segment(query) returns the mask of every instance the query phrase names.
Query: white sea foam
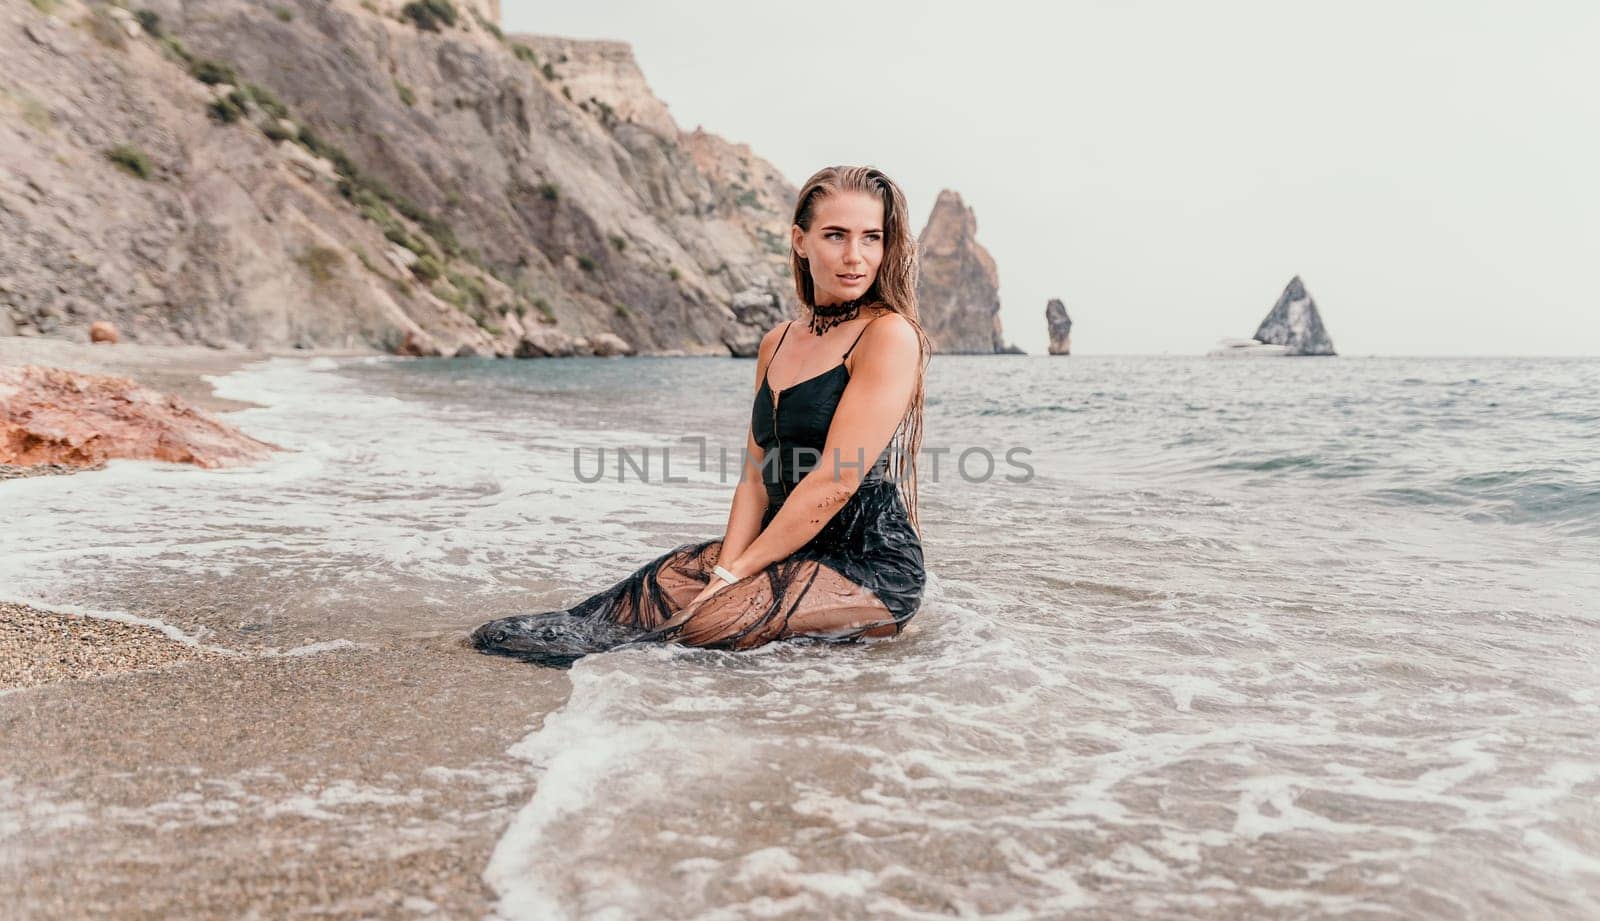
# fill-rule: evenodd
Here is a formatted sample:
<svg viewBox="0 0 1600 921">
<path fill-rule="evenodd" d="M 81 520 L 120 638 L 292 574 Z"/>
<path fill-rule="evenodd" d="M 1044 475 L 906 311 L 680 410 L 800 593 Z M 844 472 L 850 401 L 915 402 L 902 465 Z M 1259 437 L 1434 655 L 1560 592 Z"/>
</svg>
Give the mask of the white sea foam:
<svg viewBox="0 0 1600 921">
<path fill-rule="evenodd" d="M 319 654 L 334 651 L 359 648 L 363 645 L 344 639 L 308 643 L 285 650 L 269 653 L 269 655 L 288 657 L 299 657 Z"/>
<path fill-rule="evenodd" d="M 620 576 L 630 566 L 681 541 L 711 537 L 716 516 L 710 504 L 683 506 L 674 490 L 636 481 L 593 486 L 579 482 L 571 472 L 570 446 L 644 439 L 645 433 L 569 431 L 541 420 L 532 439 L 498 439 L 461 424 L 456 413 L 359 389 L 338 373 L 334 362 L 276 359 L 217 379 L 218 395 L 262 405 L 229 415 L 239 428 L 287 449 L 259 465 L 212 471 L 156 463 L 120 461 L 84 478 L 32 478 L 6 483 L 6 520 L 27 525 L 0 528 L 0 596 L 57 607 L 75 603 L 102 610 L 146 584 L 155 607 L 171 585 L 200 582 L 240 586 L 230 604 L 245 610 L 243 592 L 260 599 L 253 616 L 290 631 L 317 621 L 353 596 L 391 599 L 396 612 L 411 609 L 416 627 L 426 623 L 425 598 L 460 600 L 544 582 L 591 584 Z M 683 521 L 680 539 L 661 540 L 660 524 Z"/>
</svg>

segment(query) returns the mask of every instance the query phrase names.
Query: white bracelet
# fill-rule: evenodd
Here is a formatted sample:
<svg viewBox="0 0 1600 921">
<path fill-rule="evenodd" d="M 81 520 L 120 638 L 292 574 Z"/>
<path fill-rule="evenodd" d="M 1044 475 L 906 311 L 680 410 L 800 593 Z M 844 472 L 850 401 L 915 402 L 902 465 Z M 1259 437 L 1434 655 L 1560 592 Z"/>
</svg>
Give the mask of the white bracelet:
<svg viewBox="0 0 1600 921">
<path fill-rule="evenodd" d="M 714 575 L 722 579 L 729 585 L 735 584 L 739 579 L 729 570 L 719 564 L 714 567 L 712 571 Z"/>
</svg>

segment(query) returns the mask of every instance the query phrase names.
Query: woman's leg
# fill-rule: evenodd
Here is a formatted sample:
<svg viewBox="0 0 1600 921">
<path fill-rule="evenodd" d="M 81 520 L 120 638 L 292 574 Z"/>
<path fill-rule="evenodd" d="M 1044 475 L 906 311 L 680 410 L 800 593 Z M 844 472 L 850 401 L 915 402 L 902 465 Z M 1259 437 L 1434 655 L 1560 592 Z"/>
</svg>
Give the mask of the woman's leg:
<svg viewBox="0 0 1600 921">
<path fill-rule="evenodd" d="M 796 561 L 781 563 L 724 588 L 695 606 L 681 607 L 675 616 L 656 628 L 656 637 L 696 646 L 747 650 L 777 640 L 806 636 L 842 640 L 893 635 L 897 631 L 894 617 L 873 592 L 851 581 L 831 567 L 816 561 Z M 687 560 L 688 578 L 702 589 L 716 560 L 715 555 Z"/>
<path fill-rule="evenodd" d="M 566 612 L 575 617 L 596 618 L 626 626 L 647 630 L 657 628 L 684 608 L 703 590 L 711 568 L 716 565 L 721 545 L 720 539 L 681 546 L 654 559 L 610 587 L 573 606 Z"/>
<path fill-rule="evenodd" d="M 720 539 L 681 546 L 653 560 L 610 587 L 566 610 L 507 618 L 481 625 L 472 635 L 472 643 L 482 651 L 563 667 L 584 655 L 626 643 L 649 640 L 670 641 L 696 646 L 742 650 L 793 637 L 813 637 L 841 641 L 892 635 L 898 630 L 893 616 L 872 591 L 854 583 L 828 565 L 813 561 L 786 561 L 767 568 L 695 604 L 720 557 Z"/>
</svg>

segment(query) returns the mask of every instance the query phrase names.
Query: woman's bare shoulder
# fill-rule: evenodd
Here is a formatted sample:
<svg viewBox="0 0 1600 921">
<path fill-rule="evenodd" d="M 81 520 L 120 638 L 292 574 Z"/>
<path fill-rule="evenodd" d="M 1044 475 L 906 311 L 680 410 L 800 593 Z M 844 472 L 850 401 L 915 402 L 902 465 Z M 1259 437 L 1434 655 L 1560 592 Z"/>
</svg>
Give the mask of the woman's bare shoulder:
<svg viewBox="0 0 1600 921">
<path fill-rule="evenodd" d="M 778 323 L 765 333 L 758 347 L 758 359 L 763 362 L 772 355 L 782 337 L 790 321 L 785 320 Z"/>
<path fill-rule="evenodd" d="M 859 349 L 874 352 L 884 351 L 899 352 L 907 350 L 916 351 L 920 348 L 916 330 L 910 320 L 897 311 L 888 310 L 868 322 L 862 333 Z"/>
<path fill-rule="evenodd" d="M 869 321 L 846 360 L 847 370 L 852 377 L 883 374 L 893 376 L 903 373 L 915 373 L 920 361 L 921 346 L 916 330 L 910 321 L 896 311 L 889 311 Z"/>
</svg>

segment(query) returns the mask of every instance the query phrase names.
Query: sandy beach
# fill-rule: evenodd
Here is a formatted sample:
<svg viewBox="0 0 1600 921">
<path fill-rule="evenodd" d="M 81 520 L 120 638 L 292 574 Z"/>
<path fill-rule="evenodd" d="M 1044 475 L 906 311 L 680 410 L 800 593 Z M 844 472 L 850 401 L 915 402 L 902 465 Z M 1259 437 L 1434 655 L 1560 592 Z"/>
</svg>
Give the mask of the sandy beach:
<svg viewBox="0 0 1600 921">
<path fill-rule="evenodd" d="M 165 666 L 215 657 L 218 653 L 175 640 L 153 627 L 36 609 L 27 606 L 0 602 L 0 691 Z"/>
<path fill-rule="evenodd" d="M 532 785 L 525 767 L 505 753 L 531 726 L 496 719 L 498 697 L 517 687 L 523 714 L 529 701 L 562 699 L 564 678 L 477 655 L 459 644 L 462 631 L 445 630 L 399 649 L 336 643 L 284 648 L 281 637 L 238 631 L 238 613 L 128 597 L 125 608 L 175 630 L 0 602 L 0 828 L 0 900 L 16 918 L 387 917 L 480 917 L 492 903 L 480 875 L 499 834 Z M 128 377 L 221 415 L 253 404 L 220 398 L 206 380 L 271 356 L 196 347 L 92 346 L 47 339 L 0 338 L 0 364 L 37 364 Z M 100 470 L 16 468 L 10 476 L 101 475 Z M 189 629 L 208 635 L 200 642 L 172 637 Z"/>
<path fill-rule="evenodd" d="M 24 605 L 0 603 L 0 691 L 169 665 L 217 655 L 176 640 L 151 627 L 38 609 Z M 79 372 L 127 377 L 143 385 L 179 397 L 208 412 L 224 413 L 253 405 L 219 397 L 206 378 L 224 374 L 269 356 L 264 353 L 220 350 L 197 346 L 95 345 L 48 338 L 0 337 L 0 366 L 45 365 Z M 64 464 L 43 464 L 31 466 L 0 465 L 0 481 L 37 476 L 66 475 L 95 472 L 105 466 L 77 467 Z"/>
</svg>

